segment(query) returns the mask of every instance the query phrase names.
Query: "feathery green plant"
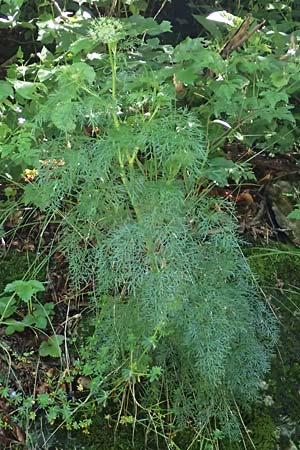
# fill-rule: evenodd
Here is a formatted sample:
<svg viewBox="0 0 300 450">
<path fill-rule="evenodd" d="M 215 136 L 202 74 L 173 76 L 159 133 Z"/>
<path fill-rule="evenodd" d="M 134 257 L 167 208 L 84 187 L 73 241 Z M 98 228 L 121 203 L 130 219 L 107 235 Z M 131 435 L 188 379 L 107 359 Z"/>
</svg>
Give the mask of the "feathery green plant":
<svg viewBox="0 0 300 450">
<path fill-rule="evenodd" d="M 39 107 L 33 125 L 44 127 L 46 137 L 40 144 L 40 162 L 37 179 L 25 187 L 24 202 L 60 217 L 59 239 L 61 251 L 67 256 L 71 281 L 75 287 L 91 286 L 94 292 L 95 330 L 81 353 L 84 375 L 91 377 L 91 395 L 101 405 L 111 398 L 119 402 L 118 424 L 122 419 L 145 422 L 148 428 L 167 436 L 167 432 L 192 425 L 198 432 L 213 419 L 218 421 L 223 431 L 231 434 L 238 429 L 237 404 L 245 407 L 256 398 L 261 380 L 269 368 L 270 356 L 276 337 L 276 326 L 264 303 L 259 299 L 252 273 L 241 252 L 233 213 L 227 202 L 197 194 L 208 166 L 204 131 L 198 118 L 192 111 L 178 107 L 166 48 L 160 46 L 158 40 L 151 39 L 149 44 L 139 37 L 140 33 L 159 34 L 164 25 L 159 26 L 151 19 L 131 18 L 125 23 L 116 19 L 99 19 L 73 44 L 74 60 L 70 63 L 58 66 L 53 73 L 50 94 Z M 88 52 L 99 49 L 101 53 L 93 64 L 82 60 L 85 47 Z M 153 54 L 150 67 L 141 67 L 145 51 Z M 81 128 L 88 122 L 95 136 L 85 135 Z M 158 68 L 163 61 L 167 67 Z"/>
</svg>

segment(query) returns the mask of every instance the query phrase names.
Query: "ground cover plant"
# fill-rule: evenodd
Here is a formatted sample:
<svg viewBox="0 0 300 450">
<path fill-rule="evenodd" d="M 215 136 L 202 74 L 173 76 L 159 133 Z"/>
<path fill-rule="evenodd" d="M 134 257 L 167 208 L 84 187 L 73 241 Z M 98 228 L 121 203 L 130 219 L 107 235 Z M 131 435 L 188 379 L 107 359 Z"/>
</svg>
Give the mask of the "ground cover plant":
<svg viewBox="0 0 300 450">
<path fill-rule="evenodd" d="M 38 28 L 39 52 L 27 62 L 21 48 L 16 55 L 17 63 L 10 66 L 0 88 L 2 98 L 1 163 L 6 190 L 3 205 L 3 227 L 13 211 L 20 210 L 24 218 L 16 221 L 23 227 L 36 216 L 41 224 L 38 250 L 42 250 L 44 235 L 50 226 L 54 227 L 48 260 L 55 257 L 64 260 L 70 290 L 88 300 L 90 330 L 79 348 L 66 327 L 53 329 L 54 303 L 31 298 L 45 286 L 31 277 L 9 283 L 0 299 L 1 324 L 7 334 L 22 333 L 26 326 L 38 334 L 40 356 L 58 356 L 61 365 L 59 373 L 48 372 L 36 390 L 12 397 L 3 378 L 1 396 L 16 408 L 12 416 L 19 427 L 25 430 L 27 445 L 34 446 L 31 423 L 43 414 L 51 425 L 88 432 L 94 416 L 108 404 L 109 418 L 117 429 L 120 424 L 131 424 L 134 431 L 138 425 L 164 439 L 167 448 L 176 448 L 176 433 L 187 428 L 194 431 L 189 445 L 214 445 L 218 438 L 239 439 L 242 413 L 257 398 L 261 382 L 268 369 L 277 334 L 276 321 L 259 294 L 254 276 L 241 250 L 233 208 L 226 198 L 213 196 L 215 187 L 254 176 L 248 161 L 236 162 L 227 158 L 222 146 L 225 141 L 237 139 L 260 150 L 284 151 L 283 138 L 298 136 L 295 127 L 297 116 L 293 114 L 293 87 L 297 82 L 298 66 L 297 51 L 283 60 L 277 58 L 283 49 L 288 52 L 291 41 L 285 39 L 277 53 L 269 51 L 273 42 L 266 33 L 249 41 L 243 52 L 224 56 L 218 43 L 199 38 L 187 39 L 175 47 L 160 42 L 160 35 L 171 30 L 170 23 L 137 14 L 148 9 L 144 2 L 90 2 L 67 14 L 63 6 L 55 3 L 54 13 L 48 4 L 33 26 Z M 4 244 L 13 235 L 12 226 L 3 236 Z M 17 297 L 28 304 L 28 310 L 15 301 Z M 219 432 L 211 439 L 210 426 Z"/>
</svg>

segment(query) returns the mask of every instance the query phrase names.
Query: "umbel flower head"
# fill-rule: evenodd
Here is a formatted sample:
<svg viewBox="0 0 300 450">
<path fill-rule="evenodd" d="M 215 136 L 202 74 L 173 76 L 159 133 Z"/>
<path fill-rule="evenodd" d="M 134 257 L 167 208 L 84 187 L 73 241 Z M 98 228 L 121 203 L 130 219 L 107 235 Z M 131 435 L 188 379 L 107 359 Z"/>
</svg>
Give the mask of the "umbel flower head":
<svg viewBox="0 0 300 450">
<path fill-rule="evenodd" d="M 93 40 L 100 42 L 98 43 L 110 44 L 114 44 L 118 42 L 124 35 L 124 29 L 122 24 L 120 20 L 116 18 L 110 17 L 103 17 L 94 20 L 91 26 L 89 33 Z"/>
</svg>

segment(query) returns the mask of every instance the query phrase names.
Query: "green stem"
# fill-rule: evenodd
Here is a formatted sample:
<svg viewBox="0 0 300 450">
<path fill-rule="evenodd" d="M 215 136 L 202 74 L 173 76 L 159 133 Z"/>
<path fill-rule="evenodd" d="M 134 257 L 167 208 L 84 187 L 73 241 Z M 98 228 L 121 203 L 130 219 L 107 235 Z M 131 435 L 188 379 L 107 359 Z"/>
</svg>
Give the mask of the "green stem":
<svg viewBox="0 0 300 450">
<path fill-rule="evenodd" d="M 137 220 L 141 225 L 143 221 L 141 212 L 131 192 L 128 179 L 125 171 L 125 167 L 123 159 L 120 150 L 119 152 L 119 163 L 121 171 L 120 172 L 121 179 L 124 186 L 125 187 L 132 206 L 135 212 Z M 153 272 L 158 272 L 159 269 L 155 261 L 155 247 L 153 241 L 150 236 L 145 238 L 148 254 L 150 258 L 150 267 Z M 136 148 L 133 153 L 132 157 L 128 158 L 131 171 L 133 170 L 134 161 L 138 151 L 138 148 Z"/>
<path fill-rule="evenodd" d="M 108 44 L 109 57 L 112 73 L 112 89 L 113 111 L 113 119 L 116 129 L 119 129 L 120 124 L 117 115 L 115 108 L 116 106 L 116 91 L 117 69 L 117 45 L 118 44 L 114 43 L 112 44 Z"/>
</svg>

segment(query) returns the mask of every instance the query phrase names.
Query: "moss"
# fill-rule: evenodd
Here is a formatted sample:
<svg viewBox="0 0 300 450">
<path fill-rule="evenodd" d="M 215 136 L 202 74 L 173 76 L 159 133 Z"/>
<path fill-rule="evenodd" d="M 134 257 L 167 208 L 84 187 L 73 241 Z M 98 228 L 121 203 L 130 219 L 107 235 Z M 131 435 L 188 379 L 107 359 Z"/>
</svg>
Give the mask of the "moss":
<svg viewBox="0 0 300 450">
<path fill-rule="evenodd" d="M 255 410 L 248 426 L 253 432 L 253 440 L 258 450 L 272 449 L 276 448 L 274 426 L 280 427 L 282 417 L 287 417 L 292 423 L 298 423 L 300 415 L 300 405 L 297 401 L 300 378 L 299 351 L 296 343 L 300 341 L 300 325 L 299 321 L 300 295 L 300 250 L 287 244 L 279 243 L 268 247 L 252 248 L 246 251 L 251 268 L 256 273 L 258 281 L 279 320 L 280 326 L 280 339 L 278 344 L 277 355 L 273 362 L 270 374 L 266 380 L 268 389 L 263 393 L 265 399 L 269 398 L 273 404 L 268 407 L 261 405 Z M 272 436 L 271 444 L 266 436 Z"/>
<path fill-rule="evenodd" d="M 256 450 L 273 450 L 276 448 L 277 436 L 277 428 L 273 418 L 269 415 L 264 416 L 258 416 L 254 421 L 254 425 L 251 431 L 251 438 L 255 446 Z"/>
<path fill-rule="evenodd" d="M 266 247 L 254 247 L 245 251 L 247 257 L 252 270 L 257 275 L 260 285 L 265 288 L 276 288 L 281 284 L 277 281 L 279 280 L 291 286 L 300 288 L 300 280 L 299 276 L 300 270 L 300 250 L 287 244 L 278 243 L 274 243 L 270 246 Z M 299 299 L 300 297 L 300 290 L 299 293 Z"/>
<path fill-rule="evenodd" d="M 100 415 L 97 421 L 93 425 L 88 435 L 73 431 L 68 435 L 64 432 L 59 432 L 57 433 L 48 450 L 62 450 L 66 448 L 66 444 L 69 450 L 74 450 L 78 449 L 85 450 L 144 450 L 144 449 L 151 450 L 167 450 L 167 446 L 160 438 L 157 443 L 153 435 L 148 437 L 147 444 L 145 441 L 145 432 L 144 428 L 137 427 L 133 436 L 133 431 L 131 426 L 121 425 L 119 426 L 116 434 L 113 426 L 109 427 L 102 414 Z"/>
<path fill-rule="evenodd" d="M 46 274 L 44 269 L 37 272 L 34 269 L 36 260 L 36 256 L 33 252 L 26 253 L 22 253 L 18 251 L 11 251 L 4 255 L 6 256 L 1 256 L 0 261 L 0 293 L 2 292 L 7 284 L 15 280 L 22 279 L 28 275 L 28 277 L 37 279 L 44 282 Z"/>
</svg>

